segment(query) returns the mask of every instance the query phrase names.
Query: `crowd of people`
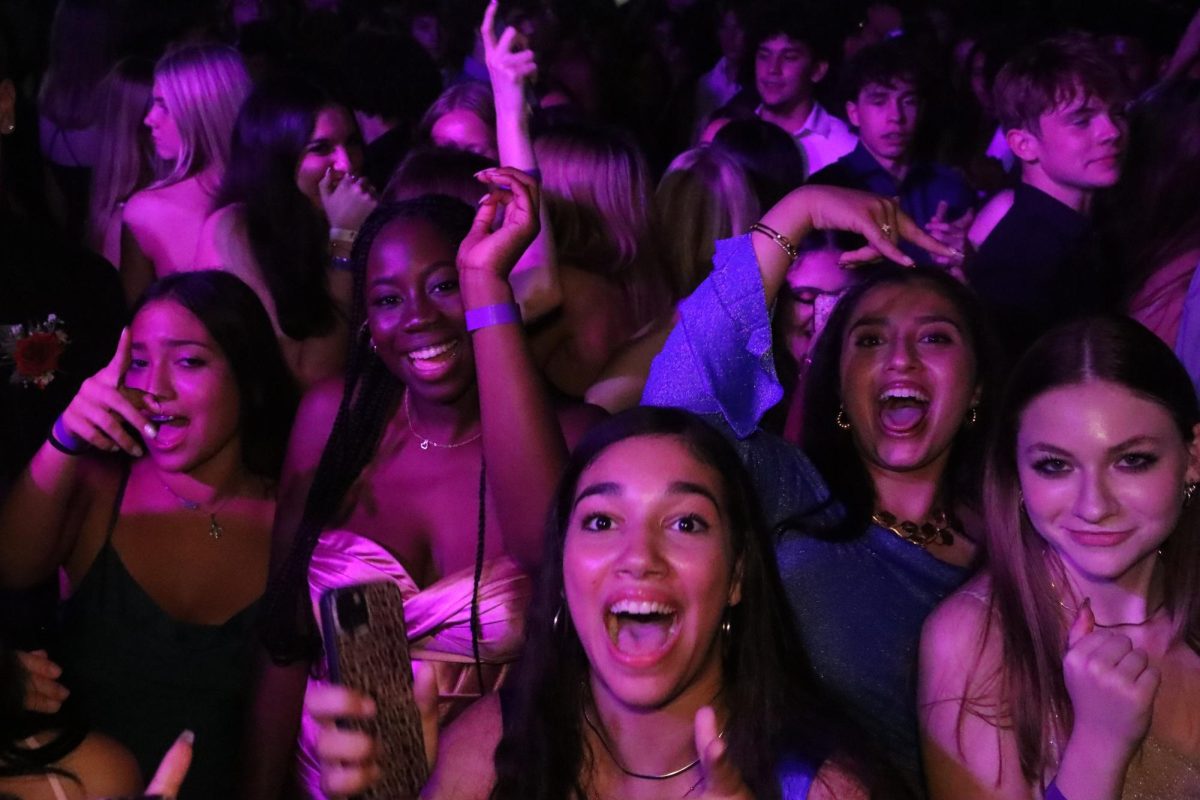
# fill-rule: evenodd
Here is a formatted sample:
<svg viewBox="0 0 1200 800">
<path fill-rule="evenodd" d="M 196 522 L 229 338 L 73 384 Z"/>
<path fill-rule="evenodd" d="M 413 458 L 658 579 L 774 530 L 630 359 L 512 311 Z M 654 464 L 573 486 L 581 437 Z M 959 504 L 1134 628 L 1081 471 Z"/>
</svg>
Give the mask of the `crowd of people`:
<svg viewBox="0 0 1200 800">
<path fill-rule="evenodd" d="M 36 800 L 164 796 L 185 800 L 379 797 L 396 749 L 372 722 L 385 702 L 335 682 L 320 606 L 329 591 L 380 580 L 399 587 L 429 772 L 421 798 L 795 800 L 1179 800 L 1200 797 L 1200 218 L 1200 10 L 1181 0 L 979 4 L 949 0 L 94 0 L 4 1 L 0 22 L 0 797 Z"/>
</svg>

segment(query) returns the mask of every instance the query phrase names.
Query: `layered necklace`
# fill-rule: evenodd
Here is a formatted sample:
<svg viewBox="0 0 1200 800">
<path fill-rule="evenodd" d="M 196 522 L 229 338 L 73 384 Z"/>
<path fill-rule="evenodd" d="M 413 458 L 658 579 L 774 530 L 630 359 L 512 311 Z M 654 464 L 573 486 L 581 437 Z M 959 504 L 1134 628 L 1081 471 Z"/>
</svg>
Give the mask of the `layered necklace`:
<svg viewBox="0 0 1200 800">
<path fill-rule="evenodd" d="M 224 530 L 218 519 L 217 514 L 231 498 L 232 494 L 228 495 L 207 509 L 201 503 L 182 496 L 175 490 L 156 472 L 159 482 L 177 502 L 181 508 L 191 512 L 207 513 L 209 517 L 209 524 L 208 535 L 216 542 L 222 537 Z"/>
<path fill-rule="evenodd" d="M 413 416 L 409 403 L 409 393 L 405 390 L 403 402 L 407 425 L 410 432 L 419 442 L 420 450 L 427 451 L 432 447 L 446 449 L 451 449 L 463 446 L 479 439 L 482 434 L 482 428 L 473 435 L 459 442 L 443 443 L 435 441 L 417 432 L 413 425 Z"/>
<path fill-rule="evenodd" d="M 957 520 L 943 509 L 935 509 L 924 523 L 919 524 L 908 520 L 901 520 L 894 514 L 885 510 L 879 510 L 872 517 L 872 521 L 881 528 L 892 532 L 902 539 L 925 549 L 934 542 L 946 546 L 952 545 L 956 534 L 961 535 L 961 527 Z"/>
</svg>

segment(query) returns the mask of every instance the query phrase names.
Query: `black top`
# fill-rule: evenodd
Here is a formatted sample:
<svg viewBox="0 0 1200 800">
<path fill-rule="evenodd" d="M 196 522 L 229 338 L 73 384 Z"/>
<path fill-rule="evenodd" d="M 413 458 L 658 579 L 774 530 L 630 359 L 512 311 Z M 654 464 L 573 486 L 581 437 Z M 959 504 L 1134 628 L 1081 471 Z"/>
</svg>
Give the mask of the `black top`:
<svg viewBox="0 0 1200 800">
<path fill-rule="evenodd" d="M 123 479 L 114 507 L 106 542 L 65 608 L 62 638 L 63 683 L 73 692 L 68 702 L 75 703 L 93 728 L 118 740 L 133 752 L 147 781 L 177 736 L 187 728 L 196 733 L 193 761 L 178 797 L 182 800 L 208 800 L 235 796 L 239 750 L 251 692 L 251 676 L 257 601 L 218 626 L 180 622 L 165 612 L 128 572 L 110 538 L 120 516 L 125 484 Z"/>
<path fill-rule="evenodd" d="M 1013 205 L 964 268 L 968 282 L 976 291 L 992 317 L 999 339 L 1011 356 L 1016 357 L 1049 328 L 1070 318 L 1100 309 L 1103 286 L 1096 264 L 1087 257 L 1090 227 L 1087 217 L 1038 189 L 1023 183 L 1015 187 Z"/>
</svg>

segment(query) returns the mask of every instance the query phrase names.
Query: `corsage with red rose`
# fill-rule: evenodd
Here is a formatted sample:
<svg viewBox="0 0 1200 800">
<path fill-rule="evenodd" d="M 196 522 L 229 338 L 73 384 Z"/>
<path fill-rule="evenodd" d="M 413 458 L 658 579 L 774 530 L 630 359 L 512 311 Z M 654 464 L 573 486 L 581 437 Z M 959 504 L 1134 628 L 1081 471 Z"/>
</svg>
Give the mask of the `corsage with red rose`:
<svg viewBox="0 0 1200 800">
<path fill-rule="evenodd" d="M 0 326 L 0 361 L 11 363 L 13 367 L 10 382 L 27 388 L 33 386 L 43 390 L 55 379 L 61 359 L 70 341 L 63 322 L 54 314 L 49 314 L 43 322 Z"/>
</svg>

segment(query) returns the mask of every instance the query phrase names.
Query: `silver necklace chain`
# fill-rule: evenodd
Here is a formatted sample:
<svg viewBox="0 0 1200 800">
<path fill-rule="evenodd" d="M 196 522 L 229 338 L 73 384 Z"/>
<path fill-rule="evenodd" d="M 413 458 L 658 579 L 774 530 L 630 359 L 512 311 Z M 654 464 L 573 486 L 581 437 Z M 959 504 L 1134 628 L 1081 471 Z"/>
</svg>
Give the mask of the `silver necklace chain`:
<svg viewBox="0 0 1200 800">
<path fill-rule="evenodd" d="M 412 421 L 413 417 L 409 403 L 409 394 L 407 390 L 404 395 L 404 407 L 407 425 L 410 432 L 419 442 L 420 449 L 427 451 L 432 447 L 444 449 L 451 449 L 460 447 L 478 440 L 482 435 L 482 428 L 472 436 L 459 442 L 445 443 L 438 442 L 424 436 L 416 431 Z"/>
</svg>

